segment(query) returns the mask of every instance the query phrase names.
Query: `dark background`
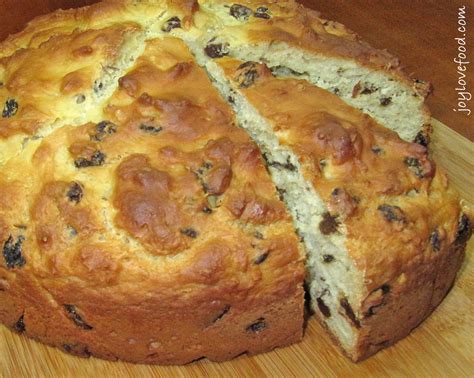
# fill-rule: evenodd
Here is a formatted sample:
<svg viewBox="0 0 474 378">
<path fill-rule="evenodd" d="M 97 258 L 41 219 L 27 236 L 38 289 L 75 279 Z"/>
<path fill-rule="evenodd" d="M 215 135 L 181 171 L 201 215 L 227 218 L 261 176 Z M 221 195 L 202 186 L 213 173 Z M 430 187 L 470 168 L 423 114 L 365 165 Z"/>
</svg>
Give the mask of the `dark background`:
<svg viewBox="0 0 474 378">
<path fill-rule="evenodd" d="M 459 6 L 465 5 L 468 31 L 468 60 L 473 62 L 467 66 L 468 81 L 468 89 L 474 96 L 474 11 L 474 0 L 461 1 L 457 0 L 303 0 L 299 1 L 309 7 L 322 11 L 325 17 L 339 21 L 358 33 L 375 47 L 386 48 L 401 59 L 408 72 L 433 83 L 435 91 L 428 101 L 433 116 L 474 142 L 474 98 L 469 104 L 473 114 L 469 116 L 453 112 L 453 108 L 457 107 L 457 94 L 455 90 L 458 78 L 456 66 L 453 60 L 457 55 L 457 42 L 453 39 L 460 34 L 457 31 L 457 15 Z M 0 0 L 0 40 L 9 34 L 21 30 L 28 21 L 37 15 L 48 13 L 60 7 L 65 8 L 80 6 L 97 2 L 93 0 Z"/>
</svg>

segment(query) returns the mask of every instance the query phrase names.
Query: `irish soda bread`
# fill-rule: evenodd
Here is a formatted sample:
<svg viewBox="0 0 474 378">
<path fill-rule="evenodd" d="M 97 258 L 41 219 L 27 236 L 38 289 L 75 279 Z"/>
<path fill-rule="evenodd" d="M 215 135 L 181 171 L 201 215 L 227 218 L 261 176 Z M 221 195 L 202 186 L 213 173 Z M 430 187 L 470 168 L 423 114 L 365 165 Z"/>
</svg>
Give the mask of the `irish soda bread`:
<svg viewBox="0 0 474 378">
<path fill-rule="evenodd" d="M 202 358 L 225 360 L 246 352 L 254 354 L 299 341 L 303 334 L 305 278 L 313 310 L 348 356 L 356 362 L 401 339 L 430 314 L 449 290 L 462 261 L 472 227 L 446 177 L 429 157 L 429 114 L 423 102 L 430 86 L 406 76 L 393 56 L 371 48 L 338 23 L 327 21 L 292 1 L 282 1 L 110 0 L 82 9 L 62 11 L 33 20 L 25 30 L 0 44 L 0 286 L 0 321 L 12 329 L 73 354 L 144 363 L 179 364 Z"/>
</svg>

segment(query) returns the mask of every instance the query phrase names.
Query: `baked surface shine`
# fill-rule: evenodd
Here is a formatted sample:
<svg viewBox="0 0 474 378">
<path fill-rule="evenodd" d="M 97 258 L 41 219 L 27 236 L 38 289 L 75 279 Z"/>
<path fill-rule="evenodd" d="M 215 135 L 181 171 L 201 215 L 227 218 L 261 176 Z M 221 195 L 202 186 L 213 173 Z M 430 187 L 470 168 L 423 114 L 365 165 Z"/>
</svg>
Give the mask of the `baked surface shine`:
<svg viewBox="0 0 474 378">
<path fill-rule="evenodd" d="M 470 224 L 444 174 L 434 166 L 426 146 L 405 141 L 335 95 L 293 74 L 281 78 L 272 67 L 228 56 L 227 45 L 282 42 L 300 51 L 348 61 L 397 81 L 421 103 L 419 129 L 410 134 L 429 140 L 429 114 L 422 103 L 429 86 L 405 75 L 392 55 L 371 48 L 340 24 L 328 21 L 292 1 L 168 1 L 108 0 L 89 7 L 58 12 L 33 20 L 24 31 L 0 43 L 0 257 L 0 322 L 20 333 L 79 356 L 144 363 L 183 364 L 204 357 L 220 362 L 244 353 L 259 353 L 299 341 L 303 336 L 305 260 L 303 245 L 259 147 L 240 126 L 230 97 L 222 97 L 189 46 L 205 39 L 203 51 L 215 61 L 273 127 L 280 143 L 296 152 L 304 179 L 312 185 L 339 223 L 344 223 L 345 246 L 364 278 L 351 321 L 361 334 L 353 353 L 347 353 L 357 361 L 402 338 L 432 311 L 450 288 L 463 257 L 465 241 L 470 237 Z M 390 299 L 377 315 L 365 320 L 362 315 L 381 304 L 380 289 L 390 284 Z M 238 74 L 250 66 L 255 72 L 249 81 Z M 357 84 L 353 98 L 370 89 Z"/>
</svg>

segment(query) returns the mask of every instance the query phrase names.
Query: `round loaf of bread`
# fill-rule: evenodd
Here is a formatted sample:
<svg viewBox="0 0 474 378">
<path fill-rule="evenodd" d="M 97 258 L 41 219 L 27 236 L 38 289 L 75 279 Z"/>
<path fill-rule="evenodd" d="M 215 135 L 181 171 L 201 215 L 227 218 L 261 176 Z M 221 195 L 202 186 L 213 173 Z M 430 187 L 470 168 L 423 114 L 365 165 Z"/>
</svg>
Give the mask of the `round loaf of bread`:
<svg viewBox="0 0 474 378">
<path fill-rule="evenodd" d="M 430 86 L 403 73 L 397 60 L 386 52 L 373 49 L 348 30 L 291 1 L 284 1 L 110 0 L 85 8 L 58 12 L 33 20 L 25 30 L 0 44 L 0 246 L 0 322 L 16 331 L 79 356 L 145 363 L 182 364 L 204 357 L 220 362 L 244 353 L 259 353 L 299 341 L 303 334 L 305 279 L 315 313 L 351 359 L 358 361 L 401 339 L 430 314 L 450 288 L 461 264 L 472 227 L 446 177 L 429 157 L 429 114 L 423 102 Z"/>
</svg>

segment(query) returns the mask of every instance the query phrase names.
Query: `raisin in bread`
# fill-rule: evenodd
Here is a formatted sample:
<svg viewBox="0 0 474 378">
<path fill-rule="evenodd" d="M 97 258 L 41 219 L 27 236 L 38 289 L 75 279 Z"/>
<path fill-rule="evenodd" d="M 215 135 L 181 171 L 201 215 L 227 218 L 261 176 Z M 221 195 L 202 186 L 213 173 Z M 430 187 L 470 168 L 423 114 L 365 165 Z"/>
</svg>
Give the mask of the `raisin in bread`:
<svg viewBox="0 0 474 378">
<path fill-rule="evenodd" d="M 428 157 L 429 115 L 423 103 L 428 87 L 407 77 L 390 54 L 372 49 L 339 24 L 325 20 L 293 2 L 161 1 L 112 0 L 76 10 L 60 11 L 33 21 L 25 30 L 0 44 L 0 103 L 4 104 L 0 121 L 0 239 L 4 258 L 0 266 L 0 321 L 13 329 L 73 354 L 145 363 L 182 364 L 203 357 L 223 361 L 245 352 L 256 353 L 291 344 L 302 338 L 305 273 L 315 312 L 351 359 L 360 360 L 405 336 L 433 310 L 453 283 L 472 228 L 446 178 Z"/>
</svg>

